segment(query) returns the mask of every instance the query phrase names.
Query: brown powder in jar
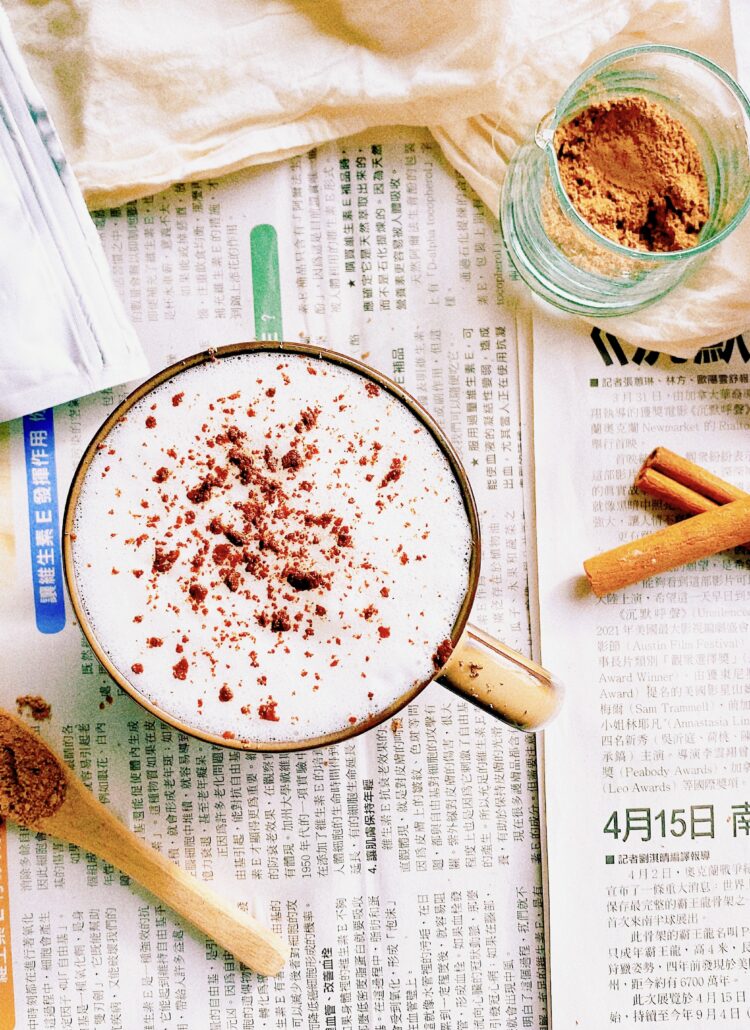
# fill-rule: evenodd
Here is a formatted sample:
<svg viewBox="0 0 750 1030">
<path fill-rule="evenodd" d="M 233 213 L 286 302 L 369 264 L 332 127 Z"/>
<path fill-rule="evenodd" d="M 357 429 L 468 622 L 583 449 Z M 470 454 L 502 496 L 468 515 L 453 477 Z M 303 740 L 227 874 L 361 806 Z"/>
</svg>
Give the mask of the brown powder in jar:
<svg viewBox="0 0 750 1030">
<path fill-rule="evenodd" d="M 22 728 L 7 714 L 0 712 L 0 818 L 8 817 L 25 825 L 32 824 L 55 813 L 65 801 L 67 782 L 64 768 L 47 746 L 31 732 Z"/>
<path fill-rule="evenodd" d="M 709 213 L 708 191 L 705 170 L 695 141 L 682 124 L 672 117 L 664 107 L 643 97 L 633 96 L 590 105 L 555 131 L 555 144 L 562 183 L 572 203 L 579 213 L 596 231 L 622 245 L 636 250 L 675 251 L 694 247 Z"/>
</svg>

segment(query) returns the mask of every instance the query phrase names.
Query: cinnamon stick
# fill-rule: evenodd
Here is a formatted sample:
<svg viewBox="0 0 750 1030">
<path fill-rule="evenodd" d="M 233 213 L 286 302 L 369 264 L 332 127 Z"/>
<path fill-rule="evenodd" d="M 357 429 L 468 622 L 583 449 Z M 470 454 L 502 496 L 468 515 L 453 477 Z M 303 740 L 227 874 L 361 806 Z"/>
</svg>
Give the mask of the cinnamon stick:
<svg viewBox="0 0 750 1030">
<path fill-rule="evenodd" d="M 743 500 L 732 501 L 591 558 L 584 562 L 584 569 L 594 593 L 600 597 L 642 580 L 737 546 L 750 539 L 750 497 L 746 496 Z"/>
<path fill-rule="evenodd" d="M 645 474 L 650 470 L 659 473 L 696 494 L 720 504 L 724 504 L 748 497 L 748 493 L 721 479 L 702 467 L 664 447 L 656 447 L 645 460 L 636 478 L 636 485 L 640 487 L 642 481 L 649 482 L 649 477 Z"/>
<path fill-rule="evenodd" d="M 691 515 L 699 514 L 719 507 L 718 503 L 704 496 L 692 489 L 672 479 L 651 467 L 643 466 L 636 477 L 634 485 L 637 489 L 679 511 Z"/>
</svg>

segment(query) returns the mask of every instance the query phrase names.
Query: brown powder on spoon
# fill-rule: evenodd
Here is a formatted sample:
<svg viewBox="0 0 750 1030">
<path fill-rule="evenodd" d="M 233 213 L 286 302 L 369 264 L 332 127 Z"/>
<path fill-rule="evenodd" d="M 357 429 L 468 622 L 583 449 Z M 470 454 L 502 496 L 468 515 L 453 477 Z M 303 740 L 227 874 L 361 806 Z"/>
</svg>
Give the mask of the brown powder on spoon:
<svg viewBox="0 0 750 1030">
<path fill-rule="evenodd" d="M 695 141 L 682 124 L 672 117 L 664 107 L 643 97 L 632 96 L 590 105 L 555 131 L 555 144 L 562 183 L 572 203 L 579 213 L 596 231 L 622 245 L 636 250 L 675 251 L 694 247 L 709 213 L 708 189 L 704 166 Z"/>
<path fill-rule="evenodd" d="M 20 726 L 6 713 L 0 712 L 0 818 L 7 817 L 24 825 L 29 825 L 54 814 L 65 801 L 67 784 L 65 770 L 63 766 L 45 744 L 31 731 Z"/>
</svg>

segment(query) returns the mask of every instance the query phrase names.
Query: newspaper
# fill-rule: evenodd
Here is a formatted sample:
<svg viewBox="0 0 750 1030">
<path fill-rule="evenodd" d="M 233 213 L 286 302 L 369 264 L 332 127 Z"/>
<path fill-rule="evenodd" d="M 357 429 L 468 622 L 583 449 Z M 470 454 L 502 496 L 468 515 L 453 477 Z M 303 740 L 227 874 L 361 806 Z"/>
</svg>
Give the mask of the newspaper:
<svg viewBox="0 0 750 1030">
<path fill-rule="evenodd" d="M 107 678 L 75 623 L 62 586 L 59 540 L 62 507 L 74 467 L 95 429 L 130 388 L 123 385 L 0 427 L 1 704 L 12 709 L 19 694 L 40 693 L 52 704 L 52 717 L 38 729 L 101 799 L 144 840 L 224 896 L 273 925 L 293 946 L 285 972 L 269 980 L 249 973 L 113 868 L 77 849 L 9 825 L 0 830 L 0 1030 L 73 1027 L 136 1030 L 261 1028 L 542 1028 L 547 1026 L 544 935 L 535 738 L 511 731 L 433 683 L 394 721 L 340 746 L 287 756 L 250 754 L 205 745 L 152 718 Z M 442 159 L 426 130 L 381 130 L 319 149 L 293 161 L 215 181 L 182 184 L 151 198 L 94 215 L 118 287 L 154 370 L 192 351 L 247 339 L 311 340 L 360 357 L 406 385 L 441 422 L 465 459 L 484 525 L 483 572 L 474 619 L 521 651 L 530 651 L 523 491 L 519 437 L 519 381 L 515 315 L 496 221 Z"/>
<path fill-rule="evenodd" d="M 552 1027 L 600 1030 L 608 1026 L 745 1027 L 750 1023 L 750 558 L 745 550 L 718 555 L 597 600 L 587 588 L 581 561 L 673 521 L 676 514 L 631 489 L 642 459 L 656 446 L 665 445 L 750 492 L 750 342 L 741 336 L 704 350 L 688 361 L 628 347 L 602 330 L 589 333 L 541 306 L 534 316 L 534 392 L 537 513 L 543 659 L 568 682 L 565 710 L 544 745 Z"/>
</svg>

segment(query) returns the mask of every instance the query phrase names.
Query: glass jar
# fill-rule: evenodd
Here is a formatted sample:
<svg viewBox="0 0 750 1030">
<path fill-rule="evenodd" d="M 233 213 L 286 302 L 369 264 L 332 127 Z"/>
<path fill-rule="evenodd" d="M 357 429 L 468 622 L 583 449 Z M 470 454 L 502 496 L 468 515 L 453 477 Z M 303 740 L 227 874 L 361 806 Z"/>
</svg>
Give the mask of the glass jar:
<svg viewBox="0 0 750 1030">
<path fill-rule="evenodd" d="M 750 206 L 750 102 L 741 87 L 722 69 L 704 57 L 679 48 L 653 44 L 616 51 L 590 66 L 574 81 L 554 110 L 539 123 L 534 139 L 520 146 L 510 163 L 501 195 L 500 219 L 503 236 L 513 265 L 530 288 L 557 307 L 572 313 L 606 317 L 634 312 L 662 297 L 682 279 L 690 267 L 738 226 Z M 691 134 L 700 152 L 708 184 L 709 216 L 698 237 L 697 245 L 688 249 L 656 252 L 629 248 L 600 234 L 576 211 L 562 183 L 554 139 L 557 128 L 591 105 L 634 95 L 658 103 Z"/>
</svg>

